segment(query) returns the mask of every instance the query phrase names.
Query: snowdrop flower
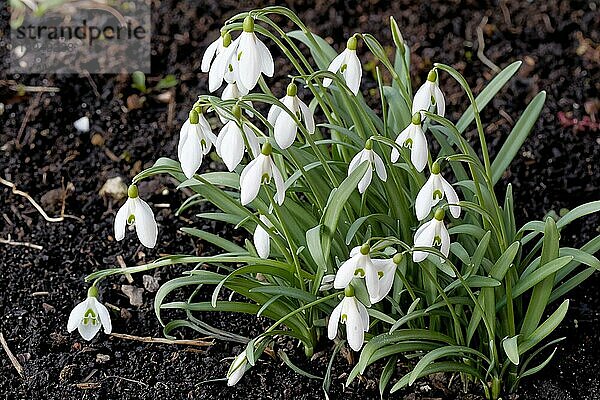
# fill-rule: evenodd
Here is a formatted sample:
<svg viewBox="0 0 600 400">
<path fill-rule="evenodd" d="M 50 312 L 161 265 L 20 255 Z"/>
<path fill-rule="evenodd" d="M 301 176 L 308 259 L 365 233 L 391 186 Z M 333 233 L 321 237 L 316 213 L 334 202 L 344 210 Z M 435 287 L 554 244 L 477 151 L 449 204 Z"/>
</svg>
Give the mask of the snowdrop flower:
<svg viewBox="0 0 600 400">
<path fill-rule="evenodd" d="M 372 142 L 370 139 L 366 141 L 364 149 L 354 156 L 349 165 L 348 176 L 361 164 L 365 161 L 368 161 L 370 165 L 362 179 L 359 181 L 358 186 L 359 193 L 364 193 L 367 188 L 371 183 L 374 169 L 381 180 L 385 182 L 387 179 L 387 173 L 383 161 L 379 155 L 372 150 Z"/>
<path fill-rule="evenodd" d="M 229 100 L 233 100 L 238 99 L 248 93 L 247 89 L 244 88 L 234 81 L 235 82 L 228 83 L 222 93 L 221 98 L 224 101 Z M 225 111 L 217 108 L 217 113 L 222 123 L 226 123 L 227 121 L 231 119 L 231 115 Z M 249 107 L 253 107 L 252 102 L 248 101 L 244 101 L 244 104 L 248 105 Z M 253 115 L 250 111 L 246 110 L 246 115 L 247 113 L 251 118 Z"/>
<path fill-rule="evenodd" d="M 395 142 L 400 146 L 411 148 L 411 161 L 418 172 L 422 172 L 427 164 L 428 158 L 428 149 L 427 140 L 421 125 L 421 116 L 418 112 L 413 114 L 411 124 L 404 129 L 398 136 Z M 400 155 L 397 149 L 393 148 L 391 155 L 391 161 L 395 163 L 398 159 Z"/>
<path fill-rule="evenodd" d="M 445 101 L 444 96 L 437 82 L 437 73 L 435 69 L 432 69 L 429 73 L 426 81 L 417 91 L 414 97 L 412 109 L 412 113 L 424 111 L 428 111 L 433 104 L 436 108 L 436 112 L 439 116 L 443 117 L 445 113 Z"/>
<path fill-rule="evenodd" d="M 216 136 L 214 135 L 208 122 L 204 116 L 200 107 L 196 107 L 190 112 L 189 117 L 181 128 L 178 146 L 178 156 L 182 170 L 187 178 L 191 179 L 199 168 L 202 162 L 203 156 L 209 153 L 212 146 L 217 140 Z"/>
<path fill-rule="evenodd" d="M 112 333 L 112 325 L 110 315 L 106 307 L 97 300 L 98 289 L 93 285 L 88 291 L 88 295 L 87 299 L 75 306 L 71 312 L 68 320 L 67 327 L 68 332 L 72 332 L 77 329 L 84 340 L 88 341 L 92 340 L 99 331 L 102 325 L 106 334 Z"/>
<path fill-rule="evenodd" d="M 298 126 L 292 117 L 284 109 L 274 104 L 270 109 L 268 115 L 268 121 L 274 128 L 274 136 L 277 143 L 283 150 L 291 146 L 296 138 Z M 303 117 L 307 130 L 310 134 L 314 133 L 315 129 L 314 115 L 307 105 L 297 97 L 297 87 L 294 83 L 290 83 L 287 88 L 287 95 L 280 100 L 299 120 Z"/>
<path fill-rule="evenodd" d="M 377 271 L 370 257 L 370 247 L 367 243 L 353 248 L 350 253 L 351 258 L 346 261 L 339 267 L 334 280 L 334 288 L 341 289 L 348 287 L 353 278 L 365 278 L 366 287 L 368 292 L 371 297 L 376 297 L 379 292 L 379 284 Z"/>
<path fill-rule="evenodd" d="M 268 259 L 270 252 L 270 236 L 268 232 L 258 223 L 254 232 L 253 239 L 254 245 L 256 249 L 259 256 L 264 259 Z M 273 228 L 273 225 L 269 219 L 264 215 L 260 215 L 259 219 L 269 228 Z"/>
<path fill-rule="evenodd" d="M 127 225 L 134 226 L 138 237 L 143 246 L 150 248 L 155 247 L 157 241 L 158 229 L 152 210 L 146 202 L 138 197 L 138 189 L 136 185 L 132 184 L 128 189 L 128 199 L 118 211 L 114 222 L 115 236 L 117 241 L 124 239 L 125 233 L 125 229 Z"/>
<path fill-rule="evenodd" d="M 430 212 L 430 211 L 445 195 L 449 204 L 451 204 L 449 208 L 452 216 L 455 218 L 459 218 L 461 211 L 461 207 L 458 205 L 459 199 L 455 190 L 442 176 L 440 173 L 440 167 L 438 163 L 434 162 L 431 169 L 431 175 L 425 184 L 418 193 L 415 206 L 417 219 L 421 220 L 425 219 Z"/>
<path fill-rule="evenodd" d="M 236 105 L 232 109 L 231 113 L 237 120 L 229 120 L 221 130 L 217 138 L 215 145 L 217 153 L 223 160 L 229 171 L 233 171 L 239 164 L 242 160 L 247 143 L 252 156 L 255 157 L 260 153 L 260 147 L 257 136 L 254 132 L 245 122 L 241 120 L 241 111 L 240 107 Z M 242 127 L 241 128 L 237 121 L 241 121 Z"/>
<path fill-rule="evenodd" d="M 356 95 L 358 94 L 362 76 L 362 65 L 356 53 L 357 45 L 357 39 L 355 35 L 348 39 L 346 49 L 335 58 L 328 67 L 328 71 L 335 73 L 339 71 L 342 75 L 349 89 Z M 323 86 L 327 87 L 331 85 L 332 79 L 326 77 L 323 81 Z"/>
<path fill-rule="evenodd" d="M 233 69 L 235 80 L 245 88 L 252 90 L 256 85 L 261 74 L 271 77 L 274 72 L 274 64 L 272 56 L 270 52 L 263 42 L 258 38 L 254 32 L 254 19 L 248 15 L 244 20 L 243 25 L 243 31 L 238 39 L 232 43 L 230 52 L 228 57 Z"/>
<path fill-rule="evenodd" d="M 203 56 L 201 66 L 202 72 L 209 72 L 209 91 L 212 92 L 216 91 L 221 85 L 224 79 L 226 82 L 231 83 L 234 81 L 233 67 L 230 62 L 230 53 L 229 48 L 232 43 L 231 35 L 227 32 L 223 32 L 221 36 L 210 45 L 206 50 Z"/>
<path fill-rule="evenodd" d="M 367 332 L 369 328 L 369 316 L 366 307 L 355 298 L 354 293 L 354 287 L 348 286 L 345 290 L 345 297 L 333 310 L 328 323 L 328 337 L 331 341 L 336 338 L 339 322 L 346 325 L 346 333 L 348 344 L 353 350 L 359 352 L 364 342 L 364 332 Z"/>
<path fill-rule="evenodd" d="M 374 304 L 384 299 L 391 290 L 394 280 L 396 270 L 401 261 L 402 257 L 399 253 L 388 259 L 373 259 L 372 261 L 379 279 L 378 289 L 378 293 L 369 293 L 371 303 Z"/>
<path fill-rule="evenodd" d="M 414 238 L 414 247 L 440 247 L 440 252 L 447 257 L 449 253 L 450 245 L 450 240 L 449 235 L 443 220 L 445 215 L 444 210 L 440 208 L 438 208 L 435 213 L 434 218 L 420 227 L 416 232 Z M 430 253 L 422 251 L 413 251 L 413 262 L 421 262 L 431 255 Z M 441 262 L 445 262 L 444 258 L 440 257 Z"/>
<path fill-rule="evenodd" d="M 272 157 L 272 146 L 268 142 L 263 145 L 261 154 L 247 165 L 243 170 L 240 176 L 240 188 L 241 192 L 240 197 L 243 206 L 253 201 L 257 196 L 262 183 L 268 184 L 273 178 L 276 188 L 276 192 L 275 199 L 277 204 L 281 205 L 285 198 L 285 187 L 283 178 L 280 171 L 274 163 Z"/>
<path fill-rule="evenodd" d="M 246 371 L 250 369 L 250 366 L 246 357 L 246 351 L 244 351 L 238 355 L 231 364 L 227 374 L 227 386 L 233 386 L 241 380 Z"/>
</svg>

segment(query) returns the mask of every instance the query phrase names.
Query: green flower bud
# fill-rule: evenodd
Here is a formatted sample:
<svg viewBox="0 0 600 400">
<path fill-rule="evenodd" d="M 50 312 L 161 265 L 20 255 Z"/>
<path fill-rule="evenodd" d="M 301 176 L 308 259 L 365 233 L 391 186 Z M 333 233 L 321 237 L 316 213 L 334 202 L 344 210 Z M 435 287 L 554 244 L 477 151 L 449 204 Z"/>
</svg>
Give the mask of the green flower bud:
<svg viewBox="0 0 600 400">
<path fill-rule="evenodd" d="M 393 260 L 394 264 L 399 265 L 401 262 L 403 257 L 401 253 L 397 253 L 393 256 Z"/>
<path fill-rule="evenodd" d="M 437 73 L 435 69 L 432 69 L 429 73 L 427 79 L 427 80 L 431 82 L 435 82 L 437 79 Z"/>
<path fill-rule="evenodd" d="M 357 48 L 357 40 L 356 35 L 354 35 L 348 39 L 347 44 L 347 49 L 352 50 L 356 50 Z"/>
<path fill-rule="evenodd" d="M 390 25 L 393 39 L 395 44 L 397 48 L 403 56 L 405 53 L 405 46 L 403 38 L 400 30 L 396 21 L 393 16 L 390 16 Z"/>
<path fill-rule="evenodd" d="M 243 31 L 246 32 L 254 32 L 254 19 L 250 16 L 246 16 L 243 22 Z"/>
<path fill-rule="evenodd" d="M 261 152 L 263 155 L 268 156 L 272 154 L 272 146 L 268 141 L 263 144 Z"/>
<path fill-rule="evenodd" d="M 417 113 L 413 114 L 411 122 L 415 125 L 420 125 L 421 123 L 421 113 L 419 112 L 415 112 Z"/>
<path fill-rule="evenodd" d="M 241 111 L 241 108 L 236 104 L 231 108 L 231 112 L 234 117 L 239 120 L 239 118 L 240 120 L 242 115 Z"/>
<path fill-rule="evenodd" d="M 344 295 L 347 297 L 354 297 L 355 295 L 355 291 L 352 285 L 348 285 L 345 289 L 344 291 Z"/>
<path fill-rule="evenodd" d="M 135 184 L 131 184 L 128 189 L 128 197 L 133 199 L 138 197 L 138 189 L 136 185 Z"/>
<path fill-rule="evenodd" d="M 190 111 L 189 116 L 189 120 L 191 124 L 198 124 L 199 122 L 199 116 L 198 112 L 194 109 Z"/>
<path fill-rule="evenodd" d="M 232 42 L 232 38 L 229 32 L 225 32 L 223 33 L 222 34 L 222 42 L 224 47 L 228 47 L 231 43 Z"/>
<path fill-rule="evenodd" d="M 440 174 L 441 169 L 439 164 L 437 161 L 433 163 L 431 169 L 432 174 L 436 174 L 434 175 Z"/>
<path fill-rule="evenodd" d="M 88 290 L 88 294 L 87 292 L 88 297 L 97 297 L 98 295 L 98 288 L 96 286 L 92 285 Z"/>
<path fill-rule="evenodd" d="M 292 82 L 292 83 L 289 84 L 287 88 L 287 95 L 291 97 L 296 96 L 297 94 L 297 85 Z"/>
<path fill-rule="evenodd" d="M 365 143 L 364 148 L 367 150 L 371 150 L 373 148 L 373 144 L 371 139 L 368 139 Z"/>
<path fill-rule="evenodd" d="M 445 212 L 443 208 L 438 208 L 435 212 L 434 217 L 436 220 L 441 221 L 443 220 L 445 216 Z"/>
<path fill-rule="evenodd" d="M 368 255 L 370 251 L 370 245 L 366 243 L 362 245 L 360 249 L 360 253 L 363 255 Z"/>
</svg>

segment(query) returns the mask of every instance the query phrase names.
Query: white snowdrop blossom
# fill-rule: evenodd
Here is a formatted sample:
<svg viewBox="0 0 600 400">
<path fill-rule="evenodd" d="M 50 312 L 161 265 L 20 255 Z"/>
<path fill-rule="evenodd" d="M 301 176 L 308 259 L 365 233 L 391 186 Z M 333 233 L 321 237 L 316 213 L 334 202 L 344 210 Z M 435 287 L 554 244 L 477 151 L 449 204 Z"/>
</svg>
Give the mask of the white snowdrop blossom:
<svg viewBox="0 0 600 400">
<path fill-rule="evenodd" d="M 271 154 L 272 152 L 272 147 L 268 142 L 263 145 L 261 154 L 251 162 L 247 164 L 241 173 L 240 178 L 240 199 L 242 205 L 246 205 L 253 201 L 258 195 L 262 183 L 269 184 L 272 179 L 275 183 L 276 191 L 275 199 L 278 205 L 282 205 L 285 198 L 285 187 L 283 178 L 281 173 L 273 161 Z"/>
<path fill-rule="evenodd" d="M 233 67 L 230 62 L 230 47 L 232 44 L 232 40 L 231 35 L 227 32 L 225 32 L 207 48 L 203 56 L 201 66 L 202 72 L 209 72 L 209 91 L 212 92 L 216 91 L 222 84 L 224 80 L 229 83 L 233 83 L 235 79 L 233 71 Z M 243 93 L 246 94 L 247 90 Z"/>
<path fill-rule="evenodd" d="M 352 36 L 347 42 L 346 49 L 335 58 L 328 67 L 328 71 L 335 73 L 339 71 L 342 75 L 349 89 L 356 95 L 358 94 L 362 76 L 362 66 L 356 52 L 357 46 L 357 40 L 356 36 Z M 331 85 L 332 79 L 326 77 L 323 81 L 323 86 L 327 87 Z"/>
<path fill-rule="evenodd" d="M 338 328 L 338 323 L 346 324 L 346 335 L 349 346 L 355 351 L 359 352 L 364 342 L 364 333 L 368 331 L 369 327 L 369 316 L 366 308 L 354 295 L 354 290 L 352 286 L 348 286 L 345 291 L 345 297 L 333 310 L 328 323 L 328 337 L 331 341 L 337 336 Z"/>
<path fill-rule="evenodd" d="M 213 145 L 217 139 L 212 131 L 208 122 L 202 113 L 200 108 L 198 107 L 191 111 L 189 117 L 181 128 L 178 146 L 178 156 L 183 173 L 188 179 L 192 178 L 201 165 L 203 156 L 209 153 Z"/>
<path fill-rule="evenodd" d="M 250 369 L 246 355 L 246 351 L 244 351 L 238 355 L 231 364 L 227 374 L 227 386 L 233 386 L 239 382 L 245 373 L 246 371 Z"/>
<path fill-rule="evenodd" d="M 283 150 L 291 146 L 295 140 L 298 127 L 295 121 L 286 110 L 274 104 L 270 109 L 268 115 L 268 121 L 274 128 L 274 136 L 277 143 Z M 286 96 L 280 100 L 287 109 L 297 116 L 298 120 L 303 119 L 307 130 L 311 135 L 315 130 L 315 123 L 313 113 L 306 104 L 299 99 L 297 95 L 297 87 L 293 82 L 288 85 Z"/>
<path fill-rule="evenodd" d="M 442 208 L 437 209 L 433 219 L 419 227 L 414 236 L 414 247 L 428 247 L 435 248 L 439 247 L 440 252 L 446 257 L 448 257 L 450 246 L 450 237 L 444 222 L 444 212 Z M 413 262 L 421 262 L 432 254 L 424 251 L 413 251 Z M 444 258 L 440 257 L 440 261 L 445 262 Z"/>
<path fill-rule="evenodd" d="M 264 259 L 268 259 L 270 252 L 270 236 L 268 232 L 258 223 L 254 232 L 253 239 L 254 245 L 256 249 L 259 256 Z M 260 215 L 259 219 L 263 223 L 269 228 L 273 228 L 273 225 L 269 219 L 264 215 Z"/>
<path fill-rule="evenodd" d="M 378 296 L 379 292 L 379 284 L 377 271 L 370 257 L 370 246 L 367 244 L 353 248 L 350 253 L 350 259 L 346 260 L 339 268 L 334 279 L 334 288 L 341 289 L 348 287 L 353 278 L 364 278 L 369 295 L 374 298 Z"/>
<path fill-rule="evenodd" d="M 366 143 L 364 149 L 354 156 L 349 165 L 348 176 L 366 160 L 371 166 L 366 170 L 365 174 L 359 182 L 358 187 L 359 193 L 363 194 L 371 182 L 373 174 L 373 169 L 375 169 L 376 173 L 381 180 L 385 182 L 387 179 L 387 173 L 383 161 L 379 155 L 372 150 L 372 142 L 369 138 Z"/>
<path fill-rule="evenodd" d="M 230 50 L 228 59 L 232 67 L 236 82 L 248 90 L 254 89 L 260 77 L 261 73 L 272 78 L 274 71 L 274 62 L 271 53 L 263 42 L 258 38 L 254 32 L 254 19 L 249 16 L 244 19 L 243 26 L 243 31 L 240 35 L 230 46 Z"/>
<path fill-rule="evenodd" d="M 88 298 L 74 307 L 70 314 L 67 325 L 68 332 L 72 332 L 77 329 L 83 339 L 89 341 L 93 339 L 99 331 L 102 326 L 106 334 L 112 333 L 112 325 L 109 312 L 106 307 L 97 300 L 97 288 L 93 285 L 88 291 Z"/>
<path fill-rule="evenodd" d="M 412 108 L 412 113 L 428 111 L 433 104 L 438 115 L 442 117 L 445 115 L 445 101 L 443 93 L 439 87 L 437 80 L 437 73 L 435 69 L 432 69 L 429 73 L 426 81 L 417 91 L 414 97 Z"/>
<path fill-rule="evenodd" d="M 449 207 L 451 215 L 455 218 L 459 217 L 461 212 L 461 208 L 458 204 L 459 200 L 458 196 L 454 188 L 441 176 L 439 163 L 435 162 L 432 166 L 431 171 L 431 175 L 417 195 L 415 205 L 416 215 L 419 220 L 425 219 L 433 207 L 437 205 L 445 196 L 450 205 Z"/>
<path fill-rule="evenodd" d="M 221 98 L 223 101 L 230 100 L 235 100 L 240 98 L 248 93 L 248 91 L 235 82 L 230 82 L 232 83 L 228 83 L 222 93 Z M 217 113 L 222 123 L 227 123 L 227 121 L 231 119 L 232 115 L 227 112 L 223 110 L 217 109 Z M 245 104 L 252 108 L 253 106 L 252 102 L 248 101 L 244 101 L 244 105 Z M 251 117 L 253 116 L 252 112 L 246 110 L 246 114 Z"/>
<path fill-rule="evenodd" d="M 399 134 L 395 142 L 402 147 L 406 147 L 411 149 L 411 161 L 417 171 L 422 172 L 427 164 L 429 154 L 427 140 L 424 132 L 421 126 L 421 116 L 418 112 L 413 115 L 411 123 Z M 398 161 L 400 155 L 397 149 L 393 147 L 391 154 L 391 161 L 394 163 Z"/>
<path fill-rule="evenodd" d="M 397 267 L 401 260 L 401 255 L 397 253 L 394 257 L 387 259 L 372 259 L 372 262 L 375 268 L 379 280 L 377 293 L 369 293 L 371 303 L 374 304 L 385 298 L 392 288 Z"/>
<path fill-rule="evenodd" d="M 260 146 L 256 134 L 245 122 L 241 120 L 241 111 L 239 106 L 234 106 L 231 111 L 236 120 L 229 120 L 220 131 L 216 141 L 215 146 L 217 153 L 222 159 L 226 165 L 229 171 L 233 171 L 240 163 L 246 150 L 246 142 L 250 148 L 248 150 L 254 158 L 260 153 Z M 242 128 L 237 121 L 241 121 Z"/>
<path fill-rule="evenodd" d="M 128 199 L 118 211 L 114 223 L 115 237 L 117 241 L 124 239 L 126 227 L 127 225 L 135 227 L 136 232 L 141 244 L 149 248 L 154 248 L 157 242 L 158 228 L 152 210 L 148 204 L 138 196 L 138 189 L 136 185 L 131 185 L 128 189 Z"/>
</svg>

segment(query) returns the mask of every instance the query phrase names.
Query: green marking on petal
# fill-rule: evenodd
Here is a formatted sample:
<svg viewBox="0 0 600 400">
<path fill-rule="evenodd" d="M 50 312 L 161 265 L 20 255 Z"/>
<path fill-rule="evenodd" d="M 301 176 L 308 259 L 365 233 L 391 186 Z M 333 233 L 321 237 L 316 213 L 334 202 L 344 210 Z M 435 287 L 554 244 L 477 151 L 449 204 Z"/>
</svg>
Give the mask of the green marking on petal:
<svg viewBox="0 0 600 400">
<path fill-rule="evenodd" d="M 440 199 L 440 201 L 443 197 L 443 192 L 438 189 L 433 192 L 433 199 Z"/>
<path fill-rule="evenodd" d="M 354 273 L 355 277 L 356 276 L 364 277 L 366 275 L 364 270 L 361 268 L 357 268 Z"/>
</svg>

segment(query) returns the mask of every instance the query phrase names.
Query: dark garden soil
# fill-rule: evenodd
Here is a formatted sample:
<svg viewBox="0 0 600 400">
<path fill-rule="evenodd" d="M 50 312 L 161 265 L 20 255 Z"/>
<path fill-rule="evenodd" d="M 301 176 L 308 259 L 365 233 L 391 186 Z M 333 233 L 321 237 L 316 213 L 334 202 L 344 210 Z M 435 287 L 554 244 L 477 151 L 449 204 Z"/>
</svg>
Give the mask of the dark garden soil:
<svg viewBox="0 0 600 400">
<path fill-rule="evenodd" d="M 229 362 L 225 359 L 241 351 L 240 345 L 219 342 L 207 348 L 139 343 L 100 335 L 89 344 L 65 330 L 70 309 L 85 297 L 84 275 L 99 269 L 119 266 L 118 256 L 129 266 L 152 260 L 162 254 L 211 252 L 210 248 L 178 231 L 193 215 L 175 216 L 174 210 L 184 198 L 167 178 L 157 178 L 141 186 L 142 196 L 154 204 L 160 229 L 159 243 L 155 251 L 142 248 L 133 234 L 117 244 L 111 227 L 118 204 L 101 197 L 98 192 L 108 178 L 119 176 L 126 181 L 160 156 L 175 157 L 179 127 L 198 94 L 206 91 L 206 77 L 199 68 L 204 49 L 216 36 L 221 23 L 235 12 L 237 1 L 205 1 L 153 1 L 153 29 L 152 82 L 173 73 L 181 83 L 172 91 L 169 105 L 150 95 L 139 110 L 129 76 L 18 76 L 0 72 L 0 101 L 5 105 L 0 120 L 0 175 L 39 201 L 50 216 L 59 215 L 66 188 L 65 213 L 78 217 L 52 223 L 45 221 L 25 198 L 11 193 L 10 189 L 0 185 L 0 238 L 43 246 L 43 250 L 0 243 L 0 331 L 24 370 L 21 378 L 4 352 L 0 352 L 0 399 L 305 399 L 322 398 L 321 383 L 296 374 L 279 362 L 265 356 L 236 387 L 228 388 L 223 382 L 201 383 L 206 380 L 225 377 Z M 484 54 L 500 68 L 515 60 L 525 60 L 521 70 L 484 113 L 489 144 L 497 150 L 528 101 L 542 89 L 549 94 L 540 120 L 499 187 L 512 182 L 520 224 L 600 197 L 600 140 L 598 122 L 600 72 L 600 17 L 598 1 L 502 1 L 498 2 L 416 1 L 371 1 L 288 1 L 308 26 L 331 42 L 341 44 L 354 31 L 370 31 L 386 45 L 392 44 L 387 17 L 394 14 L 412 51 L 415 84 L 420 83 L 435 60 L 454 65 L 478 92 L 494 73 L 477 55 L 479 33 L 485 43 Z M 515 399 L 600 400 L 599 276 L 595 275 L 570 295 L 571 307 L 558 335 L 565 335 L 552 364 L 536 376 L 525 380 Z M 114 306 L 114 332 L 161 338 L 162 331 L 152 309 L 153 294 L 145 289 L 141 306 L 132 306 L 120 287 L 128 281 L 123 277 L 106 280 L 101 292 L 102 300 Z M 342 385 L 351 366 L 340 356 L 334 364 L 330 398 L 379 399 L 376 381 L 381 369 L 372 368 L 364 378 L 344 390 Z M 392 398 L 415 399 L 480 399 L 476 394 L 464 395 L 446 376 L 436 376 Z M 599 216 L 590 216 L 563 233 L 563 243 L 578 246 L 598 234 Z M 214 314 L 205 316 L 210 323 L 248 336 L 260 332 L 254 319 Z M 323 376 L 331 351 L 327 342 L 311 363 L 303 361 L 301 351 L 284 343 L 292 359 L 310 372 Z M 455 83 L 442 79 L 452 117 L 465 108 L 466 98 Z M 3 2 L 0 39 L 1 71 L 7 71 L 8 13 Z M 58 93 L 17 92 L 13 83 L 59 87 Z M 93 122 L 90 133 L 77 134 L 72 122 L 86 114 Z M 238 234 L 218 225 L 199 222 L 200 228 L 231 237 Z M 182 269 L 157 270 L 152 276 L 161 284 Z M 263 6 L 262 2 L 243 1 L 241 9 Z M 142 276 L 134 276 L 133 286 L 144 288 Z M 365 87 L 372 86 L 372 72 L 366 71 Z M 397 376 L 407 371 L 399 365 Z M 206 168 L 220 168 L 217 162 Z M 195 332 L 184 331 L 189 339 Z"/>
</svg>

